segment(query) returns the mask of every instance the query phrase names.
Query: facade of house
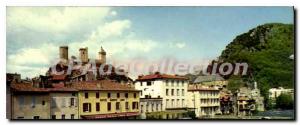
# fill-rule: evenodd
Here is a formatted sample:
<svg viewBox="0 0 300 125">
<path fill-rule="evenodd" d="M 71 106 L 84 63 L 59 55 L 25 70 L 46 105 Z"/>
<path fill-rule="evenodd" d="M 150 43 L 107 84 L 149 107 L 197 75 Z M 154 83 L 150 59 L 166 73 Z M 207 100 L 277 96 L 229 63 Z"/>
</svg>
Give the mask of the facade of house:
<svg viewBox="0 0 300 125">
<path fill-rule="evenodd" d="M 220 113 L 220 99 L 219 101 L 220 96 L 219 89 L 211 87 L 198 85 L 190 85 L 188 91 L 188 108 L 190 109 L 194 109 L 196 116 L 196 117 L 200 117 L 213 116 L 216 114 Z"/>
<path fill-rule="evenodd" d="M 274 100 L 283 93 L 287 94 L 294 95 L 294 89 L 286 89 L 282 87 L 278 87 L 280 88 L 273 88 L 269 89 L 269 99 Z"/>
<path fill-rule="evenodd" d="M 170 75 L 164 74 L 157 73 L 143 76 L 139 76 L 135 83 L 135 87 L 137 90 L 141 90 L 141 98 L 162 98 L 162 111 L 164 111 L 167 109 L 178 109 L 187 107 L 186 101 L 187 93 L 187 89 L 188 83 L 186 78 L 181 76 L 174 75 Z"/>
<path fill-rule="evenodd" d="M 140 98 L 140 109 L 141 117 L 142 119 L 146 119 L 147 118 L 147 114 L 159 112 L 161 112 L 163 108 L 162 99 L 163 98 Z"/>
<path fill-rule="evenodd" d="M 50 118 L 53 119 L 79 119 L 78 112 L 78 94 L 76 89 L 64 87 L 64 85 L 62 84 L 58 84 L 53 87 L 49 89 L 50 93 Z"/>
<path fill-rule="evenodd" d="M 117 118 L 115 119 L 126 118 L 136 118 L 139 114 L 139 99 L 140 99 L 139 95 L 139 91 L 128 85 L 121 84 L 108 80 L 101 80 L 103 81 L 80 82 L 72 84 L 72 88 L 75 88 L 79 90 L 78 95 L 78 114 L 81 119 L 112 119 Z"/>
<path fill-rule="evenodd" d="M 45 89 L 41 88 L 35 88 L 31 86 L 33 85 L 26 83 L 18 83 L 16 84 L 12 84 L 11 87 L 12 96 L 11 103 L 11 119 L 49 119 L 50 117 L 50 100 L 49 91 Z"/>
</svg>

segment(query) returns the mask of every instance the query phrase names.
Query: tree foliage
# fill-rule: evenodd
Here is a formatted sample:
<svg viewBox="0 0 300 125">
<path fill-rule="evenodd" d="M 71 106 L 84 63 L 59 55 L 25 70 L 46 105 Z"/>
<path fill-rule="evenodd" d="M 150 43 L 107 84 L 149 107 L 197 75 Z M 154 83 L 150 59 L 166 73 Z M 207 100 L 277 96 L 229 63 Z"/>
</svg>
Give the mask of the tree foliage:
<svg viewBox="0 0 300 125">
<path fill-rule="evenodd" d="M 282 94 L 276 98 L 276 108 L 285 109 L 293 109 L 294 107 L 294 101 L 291 95 L 290 94 L 286 94 L 284 93 Z"/>
</svg>

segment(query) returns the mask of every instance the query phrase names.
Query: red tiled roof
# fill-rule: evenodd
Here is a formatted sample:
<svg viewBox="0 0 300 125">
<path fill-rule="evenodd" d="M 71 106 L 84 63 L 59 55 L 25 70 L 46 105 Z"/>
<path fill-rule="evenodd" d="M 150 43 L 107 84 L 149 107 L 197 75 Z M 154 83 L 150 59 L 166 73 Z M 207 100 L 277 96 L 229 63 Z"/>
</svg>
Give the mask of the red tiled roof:
<svg viewBox="0 0 300 125">
<path fill-rule="evenodd" d="M 195 85 L 191 85 L 188 87 L 188 91 L 201 91 L 206 90 L 215 91 L 219 91 L 219 89 L 210 87 L 199 86 Z"/>
<path fill-rule="evenodd" d="M 115 113 L 105 114 L 89 115 L 82 115 L 81 117 L 84 119 L 100 119 L 111 118 L 124 117 L 128 116 L 127 117 L 131 116 L 135 116 L 139 115 L 139 112 L 125 112 L 121 113 Z"/>
<path fill-rule="evenodd" d="M 59 83 L 57 84 L 52 84 L 52 87 L 54 88 L 48 88 L 49 91 L 58 92 L 67 92 L 78 91 L 78 90 L 73 88 L 65 87 L 64 83 Z"/>
<path fill-rule="evenodd" d="M 65 80 L 66 79 L 66 75 L 51 75 L 53 76 L 52 79 L 53 80 Z"/>
<path fill-rule="evenodd" d="M 138 90 L 137 90 L 133 87 L 131 87 L 128 85 L 117 83 L 110 80 L 103 80 L 99 81 L 86 81 L 74 83 L 71 84 L 71 87 L 79 90 L 113 90 L 136 91 L 140 91 Z"/>
<path fill-rule="evenodd" d="M 178 79 L 187 80 L 187 78 L 182 76 L 173 75 L 161 74 L 151 74 L 153 75 L 149 75 L 141 76 L 137 79 L 138 81 L 147 80 L 162 79 Z"/>
<path fill-rule="evenodd" d="M 12 84 L 11 87 L 12 91 L 27 92 L 48 92 L 48 89 L 44 88 L 36 88 L 31 85 L 32 84 L 26 83 L 14 83 L 16 84 Z"/>
</svg>

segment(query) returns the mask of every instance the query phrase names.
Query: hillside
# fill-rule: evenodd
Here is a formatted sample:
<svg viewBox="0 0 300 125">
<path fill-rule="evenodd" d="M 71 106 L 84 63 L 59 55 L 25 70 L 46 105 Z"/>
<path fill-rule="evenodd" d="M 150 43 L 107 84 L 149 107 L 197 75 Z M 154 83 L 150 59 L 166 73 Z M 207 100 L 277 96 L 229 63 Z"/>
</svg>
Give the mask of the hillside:
<svg viewBox="0 0 300 125">
<path fill-rule="evenodd" d="M 267 95 L 266 90 L 271 87 L 278 87 L 280 86 L 288 88 L 294 88 L 294 60 L 289 58 L 294 52 L 294 25 L 290 24 L 285 24 L 273 23 L 259 26 L 245 33 L 238 36 L 229 44 L 228 44 L 218 59 L 224 62 L 247 62 L 249 66 L 250 71 L 249 75 L 242 78 L 250 80 L 249 78 L 253 79 L 258 82 L 258 86 L 262 89 L 263 93 Z M 249 77 L 250 74 L 254 77 Z"/>
</svg>

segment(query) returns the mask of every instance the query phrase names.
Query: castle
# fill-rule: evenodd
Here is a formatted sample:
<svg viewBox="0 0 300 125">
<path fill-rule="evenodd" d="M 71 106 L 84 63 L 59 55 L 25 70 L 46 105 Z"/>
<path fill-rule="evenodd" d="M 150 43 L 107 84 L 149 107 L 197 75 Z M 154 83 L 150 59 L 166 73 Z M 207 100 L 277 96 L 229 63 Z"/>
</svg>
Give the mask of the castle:
<svg viewBox="0 0 300 125">
<path fill-rule="evenodd" d="M 79 51 L 79 58 L 83 64 L 88 63 L 90 59 L 89 60 L 88 53 L 88 48 L 86 47 L 84 48 L 80 48 Z M 68 46 L 60 46 L 59 51 L 59 58 L 68 62 L 69 61 L 68 50 Z M 101 45 L 101 48 L 99 52 L 98 53 L 98 59 L 96 59 L 96 63 L 99 64 L 105 64 L 106 62 L 106 54 L 105 50 L 104 50 Z"/>
</svg>

